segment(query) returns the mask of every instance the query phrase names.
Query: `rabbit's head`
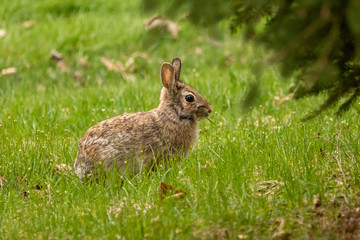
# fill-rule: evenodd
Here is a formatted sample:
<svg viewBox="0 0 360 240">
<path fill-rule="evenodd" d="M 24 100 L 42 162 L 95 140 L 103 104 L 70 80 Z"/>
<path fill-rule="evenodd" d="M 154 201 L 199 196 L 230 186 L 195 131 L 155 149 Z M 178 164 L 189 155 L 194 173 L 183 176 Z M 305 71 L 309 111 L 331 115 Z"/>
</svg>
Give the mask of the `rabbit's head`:
<svg viewBox="0 0 360 240">
<path fill-rule="evenodd" d="M 192 88 L 181 81 L 180 82 L 181 60 L 178 58 L 174 58 L 171 64 L 166 62 L 162 64 L 161 69 L 161 78 L 163 86 L 160 99 L 161 101 L 160 106 L 171 108 L 176 114 L 179 120 L 185 123 L 188 122 L 198 121 L 209 116 L 212 111 L 211 105 L 202 95 Z"/>
</svg>

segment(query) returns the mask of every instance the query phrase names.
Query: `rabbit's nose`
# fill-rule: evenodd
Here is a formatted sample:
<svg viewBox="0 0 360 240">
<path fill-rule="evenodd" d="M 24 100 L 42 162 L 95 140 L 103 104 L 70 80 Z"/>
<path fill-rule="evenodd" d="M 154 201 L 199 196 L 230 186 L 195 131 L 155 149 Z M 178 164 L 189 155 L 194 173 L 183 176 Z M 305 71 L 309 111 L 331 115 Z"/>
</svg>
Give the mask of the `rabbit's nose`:
<svg viewBox="0 0 360 240">
<path fill-rule="evenodd" d="M 210 107 L 208 110 L 209 115 L 212 111 L 212 109 Z"/>
</svg>

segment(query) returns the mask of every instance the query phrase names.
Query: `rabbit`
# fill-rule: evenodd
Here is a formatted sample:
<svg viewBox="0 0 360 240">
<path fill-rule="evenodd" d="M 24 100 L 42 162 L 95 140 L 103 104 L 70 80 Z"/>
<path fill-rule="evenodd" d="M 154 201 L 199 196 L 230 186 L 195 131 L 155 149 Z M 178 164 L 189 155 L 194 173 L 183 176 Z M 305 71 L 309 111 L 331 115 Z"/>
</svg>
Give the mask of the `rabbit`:
<svg viewBox="0 0 360 240">
<path fill-rule="evenodd" d="M 208 117 L 212 110 L 211 104 L 200 94 L 195 90 L 180 80 L 181 62 L 180 58 L 174 58 L 171 64 L 166 62 L 161 65 L 161 81 L 163 86 L 158 107 L 147 112 L 127 113 L 102 121 L 91 127 L 79 141 L 77 156 L 74 165 L 75 174 L 81 179 L 88 179 L 93 177 L 94 169 L 98 166 L 102 166 L 106 173 L 115 166 L 119 173 L 123 175 L 128 167 L 136 172 L 144 166 L 150 168 L 156 159 L 163 159 L 165 163 L 172 158 L 186 157 L 188 154 L 192 145 L 196 142 L 198 133 L 198 121 Z"/>
</svg>

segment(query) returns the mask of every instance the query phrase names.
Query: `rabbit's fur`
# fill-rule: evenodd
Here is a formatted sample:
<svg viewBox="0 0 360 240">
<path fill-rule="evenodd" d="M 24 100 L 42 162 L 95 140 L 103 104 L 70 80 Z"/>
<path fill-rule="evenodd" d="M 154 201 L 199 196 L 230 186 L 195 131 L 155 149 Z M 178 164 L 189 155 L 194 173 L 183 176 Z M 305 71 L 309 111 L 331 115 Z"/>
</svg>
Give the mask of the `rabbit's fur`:
<svg viewBox="0 0 360 240">
<path fill-rule="evenodd" d="M 161 67 L 161 78 L 163 86 L 161 93 L 160 102 L 158 107 L 147 112 L 128 113 L 105 120 L 91 127 L 80 140 L 77 155 L 74 166 L 76 175 L 83 179 L 92 177 L 92 173 L 96 166 L 100 165 L 107 171 L 112 168 L 116 167 L 120 174 L 124 173 L 127 168 L 131 168 L 134 172 L 144 166 L 149 167 L 154 163 L 154 159 L 162 159 L 166 162 L 170 157 L 187 156 L 191 146 L 196 142 L 198 131 L 198 121 L 209 116 L 212 110 L 210 103 L 194 89 L 188 86 L 180 80 L 181 62 L 180 58 L 174 58 L 172 64 L 168 63 L 163 63 Z"/>
</svg>

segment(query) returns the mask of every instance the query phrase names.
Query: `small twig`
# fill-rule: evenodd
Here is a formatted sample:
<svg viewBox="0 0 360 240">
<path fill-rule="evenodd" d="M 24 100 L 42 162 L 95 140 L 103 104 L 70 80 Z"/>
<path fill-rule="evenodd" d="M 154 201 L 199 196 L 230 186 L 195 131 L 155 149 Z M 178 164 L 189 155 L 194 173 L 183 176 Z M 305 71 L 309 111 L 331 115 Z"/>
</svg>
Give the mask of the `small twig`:
<svg viewBox="0 0 360 240">
<path fill-rule="evenodd" d="M 345 185 L 346 187 L 347 185 L 345 175 L 342 168 L 341 164 L 340 151 L 339 141 L 340 137 L 342 131 L 340 131 L 342 130 L 338 131 L 337 142 L 336 146 L 337 156 L 335 158 L 337 162 L 339 169 L 340 173 L 342 174 Z"/>
<path fill-rule="evenodd" d="M 326 141 L 327 142 L 332 144 L 336 146 L 336 145 L 337 144 L 330 141 L 333 137 L 334 138 L 335 135 L 339 133 L 335 133 L 329 138 L 328 139 L 322 136 L 321 137 L 319 132 L 318 136 L 315 136 L 315 138 L 320 138 Z"/>
<path fill-rule="evenodd" d="M 339 145 L 341 144 L 335 143 L 329 140 L 331 139 L 337 134 L 339 134 L 337 133 L 339 132 L 335 133 L 328 139 L 324 137 L 319 135 L 320 136 L 316 136 L 312 138 L 320 138 L 333 145 L 339 147 L 346 146 L 345 144 Z M 348 158 L 352 158 L 351 157 L 348 153 L 344 152 L 344 153 Z M 354 143 L 348 143 L 348 145 L 352 145 Z M 336 157 L 333 158 L 336 160 Z"/>
<path fill-rule="evenodd" d="M 326 137 L 321 136 L 317 136 L 314 138 L 320 138 L 331 144 L 335 146 L 337 146 L 337 144 L 333 142 L 332 142 L 328 139 L 324 138 Z M 344 145 L 339 145 L 342 146 L 346 146 Z M 332 138 L 331 136 L 330 140 Z"/>
</svg>

